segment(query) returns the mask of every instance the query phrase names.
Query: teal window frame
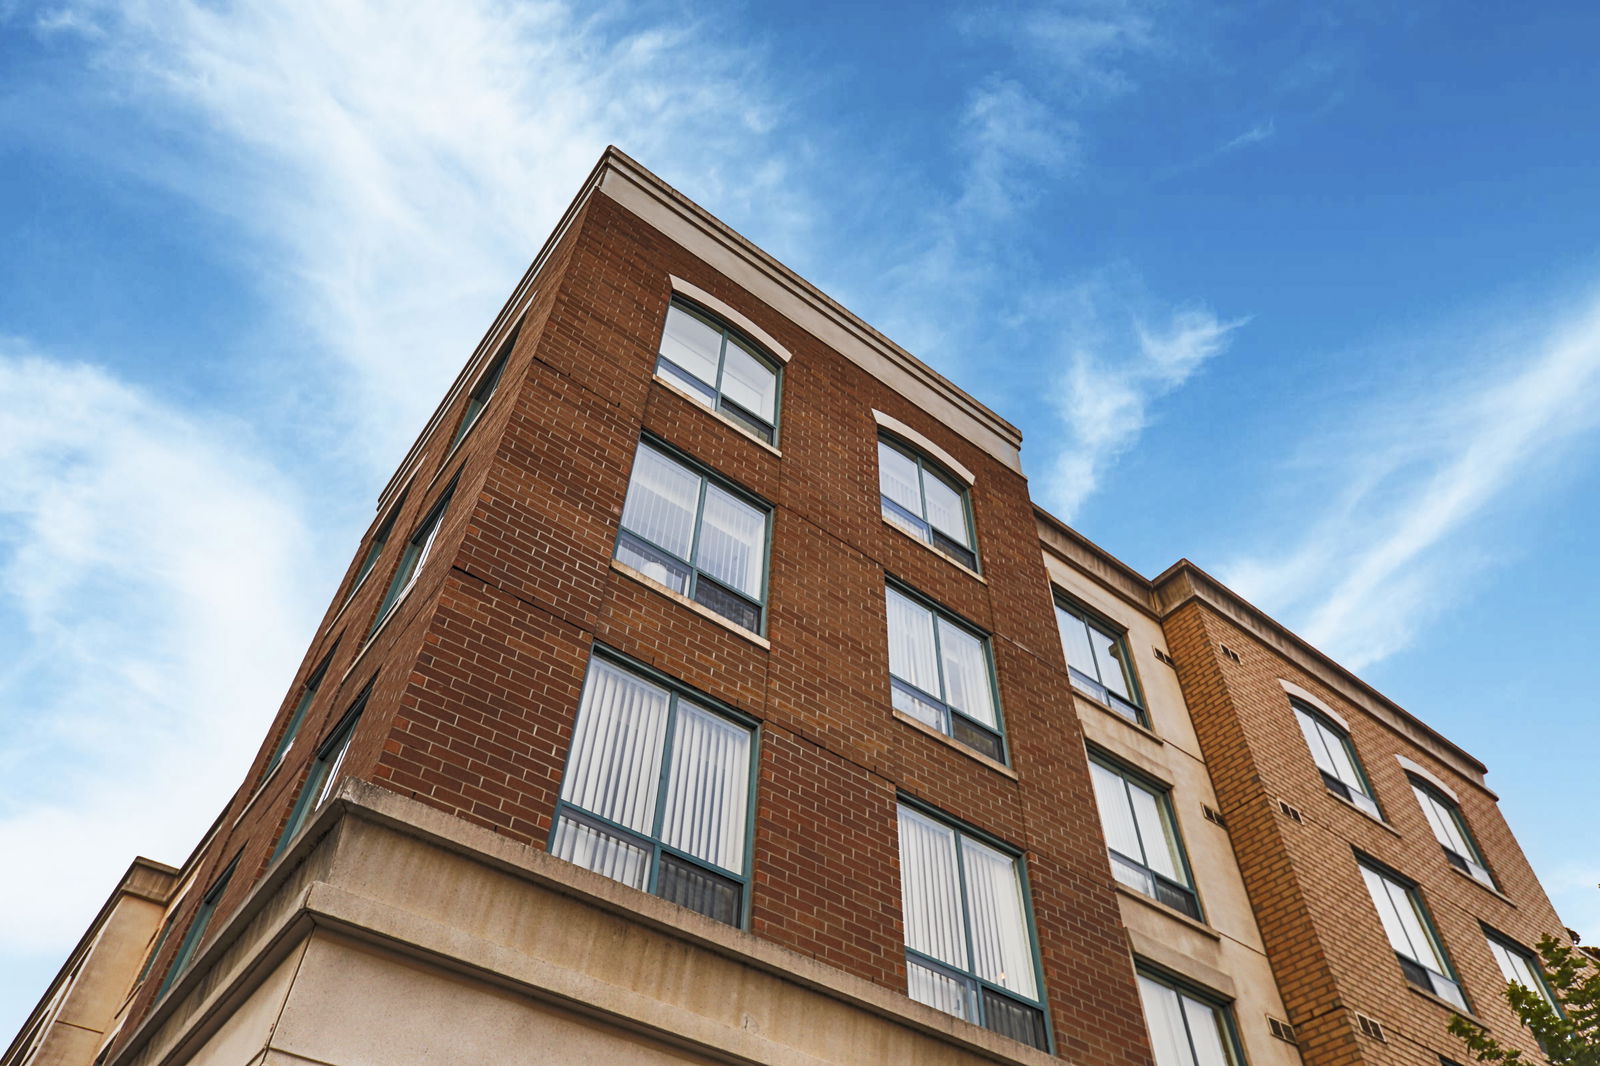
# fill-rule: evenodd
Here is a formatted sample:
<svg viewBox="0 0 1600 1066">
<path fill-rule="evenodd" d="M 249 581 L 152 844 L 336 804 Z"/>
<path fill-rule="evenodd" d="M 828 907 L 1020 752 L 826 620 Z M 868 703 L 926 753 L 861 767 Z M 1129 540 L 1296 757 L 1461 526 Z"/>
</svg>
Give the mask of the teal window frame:
<svg viewBox="0 0 1600 1066">
<path fill-rule="evenodd" d="M 157 998 L 163 995 L 189 967 L 205 935 L 219 903 L 226 892 L 239 861 L 237 854 L 202 897 L 198 908 L 157 992 Z"/>
<path fill-rule="evenodd" d="M 647 448 L 699 478 L 689 558 L 685 558 L 625 526 L 619 518 L 612 558 L 635 570 L 640 569 L 620 557 L 626 549 L 667 567 L 674 564 L 687 570 L 687 589 L 680 594 L 746 630 L 765 637 L 767 623 L 774 507 L 770 503 L 655 435 L 647 433 L 640 438 L 639 449 Z M 699 559 L 708 487 L 713 485 L 745 505 L 762 512 L 764 523 L 761 550 L 761 584 L 759 598 L 753 598 L 700 568 Z M 729 612 L 739 606 L 749 607 L 754 615 L 754 624 L 749 626 Z M 630 491 L 639 466 L 637 449 L 628 487 Z"/>
<path fill-rule="evenodd" d="M 165 918 L 159 934 L 145 959 L 134 983 L 135 987 L 143 984 L 169 938 L 178 917 L 176 906 L 173 911 Z"/>
<path fill-rule="evenodd" d="M 1416 946 L 1410 944 L 1409 932 L 1403 930 L 1408 946 L 1404 948 L 1394 942 L 1394 935 L 1379 913 L 1380 924 L 1408 983 L 1455 1006 L 1460 1010 L 1471 1013 L 1470 1002 L 1417 883 L 1370 856 L 1357 852 L 1356 861 L 1363 874 L 1370 874 L 1403 893 L 1442 972 L 1417 956 Z M 1391 905 L 1398 909 L 1391 892 L 1386 895 Z M 1371 882 L 1363 878 L 1370 895 L 1373 891 Z M 1374 897 L 1375 909 L 1383 905 Z"/>
<path fill-rule="evenodd" d="M 1382 810 L 1352 739 L 1346 729 L 1321 711 L 1305 701 L 1291 697 L 1290 704 L 1300 724 L 1303 735 L 1327 791 L 1337 797 L 1345 800 L 1378 820 L 1383 821 Z M 1309 736 L 1305 736 L 1307 720 L 1311 723 L 1327 749 L 1330 762 L 1337 763 L 1332 751 L 1335 741 L 1342 749 L 1357 779 L 1351 782 L 1324 768 L 1316 759 L 1316 751 Z"/>
<path fill-rule="evenodd" d="M 289 720 L 273 751 L 261 776 L 263 780 L 271 775 L 282 762 L 295 741 L 325 676 L 337 646 L 337 639 L 333 647 L 326 653 L 301 687 L 301 695 Z"/>
<path fill-rule="evenodd" d="M 558 792 L 547 850 L 554 852 L 562 817 L 601 831 L 649 853 L 649 872 L 645 892 L 688 906 L 661 893 L 663 858 L 697 868 L 738 886 L 739 898 L 737 921 L 725 923 L 740 929 L 749 928 L 757 784 L 760 763 L 761 723 L 756 719 L 618 651 L 598 644 L 593 647 L 577 711 L 580 715 L 586 705 L 597 660 L 666 690 L 668 697 L 667 719 L 660 757 L 661 764 L 653 795 L 654 811 L 651 832 L 646 835 L 568 801 L 563 795 L 576 753 L 570 748 L 563 766 L 562 787 Z M 743 843 L 743 872 L 736 872 L 661 841 L 681 699 L 749 731 L 750 743 L 745 802 L 746 822 Z"/>
<path fill-rule="evenodd" d="M 1498 890 L 1491 872 L 1457 802 L 1417 775 L 1408 773 L 1407 777 L 1426 819 L 1448 862 L 1457 869 L 1490 888 Z M 1434 818 L 1446 819 L 1454 826 L 1466 850 L 1465 854 L 1458 850 L 1434 822 Z M 1430 804 L 1434 808 L 1432 817 L 1428 817 Z"/>
<path fill-rule="evenodd" d="M 1025 852 L 962 820 L 905 793 L 897 794 L 897 834 L 899 808 L 903 807 L 954 832 L 957 838 L 955 853 L 957 882 L 960 886 L 961 908 L 969 968 L 964 969 L 917 950 L 906 944 L 904 948 L 907 961 L 963 984 L 976 993 L 969 1002 L 977 1008 L 977 1017 L 967 1020 L 1007 1036 L 1004 1030 L 990 1024 L 990 1005 L 984 993 L 1000 997 L 1038 1012 L 1041 1039 L 1037 1042 L 1020 1040 L 1051 1054 L 1055 1053 L 1054 1028 L 1050 1010 Z M 964 855 L 960 843 L 965 837 L 1010 857 L 1015 863 L 1029 941 L 1030 957 L 1038 999 L 1032 999 L 982 978 L 972 968 L 975 952 Z M 901 878 L 906 877 L 903 854 L 899 857 Z"/>
<path fill-rule="evenodd" d="M 783 364 L 741 331 L 732 327 L 715 314 L 675 294 L 669 304 L 669 311 L 674 308 L 698 320 L 721 335 L 718 358 L 717 382 L 707 382 L 662 353 L 658 344 L 656 373 L 682 386 L 711 408 L 771 446 L 777 447 L 783 395 Z M 773 420 L 769 422 L 766 418 L 725 397 L 723 387 L 729 343 L 734 343 L 772 373 L 774 378 Z M 667 320 L 664 315 L 661 336 L 665 341 Z"/>
<path fill-rule="evenodd" d="M 1126 630 L 1110 623 L 1060 594 L 1054 596 L 1058 632 L 1061 636 L 1063 656 L 1067 663 L 1070 681 L 1077 690 L 1109 708 L 1123 718 L 1148 729 L 1150 724 L 1140 684 L 1126 637 Z M 1097 656 L 1088 664 L 1074 664 L 1068 655 L 1066 636 L 1061 631 L 1063 627 L 1062 614 L 1084 626 L 1086 634 L 1097 633 L 1113 644 L 1120 661 L 1116 665 L 1120 668 L 1129 696 L 1124 698 L 1104 683 L 1105 671 Z M 1091 652 L 1095 644 L 1090 638 Z"/>
<path fill-rule="evenodd" d="M 891 705 L 902 713 L 923 720 L 914 710 L 901 705 L 907 699 L 927 704 L 940 712 L 942 723 L 939 731 L 959 743 L 1003 764 L 1009 765 L 1009 749 L 1004 712 L 1001 701 L 991 635 L 913 588 L 891 577 L 886 580 L 886 594 L 892 590 L 932 613 L 936 620 L 933 630 L 935 663 L 939 676 L 941 693 L 929 693 L 890 671 Z M 992 727 L 952 706 L 948 701 L 950 684 L 945 675 L 945 661 L 937 623 L 940 619 L 976 638 L 982 647 L 989 691 L 995 712 L 996 724 Z M 995 745 L 993 754 L 984 750 L 971 740 L 992 737 Z M 889 630 L 893 623 L 886 606 L 886 630 L 892 645 L 893 635 Z"/>
<path fill-rule="evenodd" d="M 370 683 L 321 743 L 273 851 L 270 861 L 274 861 L 282 855 L 315 811 L 322 805 L 337 779 L 357 726 L 370 697 L 371 689 Z"/>
<path fill-rule="evenodd" d="M 925 455 L 912 445 L 889 433 L 879 432 L 878 439 L 880 446 L 887 446 L 915 464 L 918 471 L 918 490 L 922 513 L 913 513 L 882 491 L 882 468 L 880 459 L 880 509 L 884 520 L 914 536 L 958 564 L 976 573 L 982 573 L 970 489 L 965 482 Z M 958 543 L 941 530 L 936 530 L 928 516 L 926 479 L 932 476 L 961 499 L 966 543 Z"/>
<path fill-rule="evenodd" d="M 519 319 L 503 342 L 496 355 L 469 394 L 466 406 L 447 450 L 447 454 L 453 451 L 475 426 L 497 390 L 522 325 L 523 320 Z"/>
<path fill-rule="evenodd" d="M 1148 859 L 1152 844 L 1144 840 L 1144 832 L 1133 813 L 1134 807 L 1131 795 L 1126 795 L 1130 818 L 1142 852 L 1140 856 L 1127 856 L 1108 843 L 1107 849 L 1116 881 L 1168 907 L 1175 909 L 1197 921 L 1205 921 L 1183 838 L 1177 822 L 1170 787 L 1096 750 L 1090 749 L 1089 762 L 1117 778 L 1126 790 L 1139 789 L 1154 799 L 1165 839 L 1176 856 L 1176 865 L 1183 879 L 1176 880 L 1150 867 Z M 1137 879 L 1137 884 L 1131 882 L 1129 877 Z"/>
<path fill-rule="evenodd" d="M 366 544 L 366 548 L 355 576 L 341 602 L 341 608 L 351 600 L 359 589 L 364 585 L 382 554 L 409 491 L 409 485 L 389 508 L 387 515 L 378 525 Z"/>
<path fill-rule="evenodd" d="M 368 639 L 380 629 L 389 616 L 415 583 L 429 558 L 444 516 L 452 499 L 457 484 L 453 478 L 408 539 L 406 546 L 368 633 Z"/>
<path fill-rule="evenodd" d="M 1183 1021 L 1184 1037 L 1188 1050 L 1188 1061 L 1183 1063 L 1166 1063 L 1156 1059 L 1156 1066 L 1198 1066 L 1203 1060 L 1195 1045 L 1195 1037 L 1187 1010 L 1183 1009 L 1183 1000 L 1187 999 L 1214 1012 L 1221 1023 L 1223 1035 L 1223 1049 L 1229 1060 L 1229 1066 L 1245 1066 L 1246 1061 L 1231 1000 L 1152 965 L 1141 959 L 1135 959 L 1136 978 L 1148 981 L 1173 992 L 1179 997 L 1180 1015 Z M 1156 1050 L 1149 1011 L 1144 1009 L 1143 993 L 1141 988 L 1141 1009 L 1145 1016 L 1147 1032 L 1151 1032 L 1153 1054 Z"/>
<path fill-rule="evenodd" d="M 1495 948 L 1519 958 L 1526 964 L 1537 983 L 1529 989 L 1541 995 L 1558 1016 L 1565 1017 L 1565 1012 L 1548 980 L 1540 960 L 1535 952 L 1486 924 L 1480 923 L 1493 957 Z M 1508 984 L 1517 984 L 1530 987 L 1505 972 L 1506 967 L 1496 955 L 1494 960 Z"/>
</svg>

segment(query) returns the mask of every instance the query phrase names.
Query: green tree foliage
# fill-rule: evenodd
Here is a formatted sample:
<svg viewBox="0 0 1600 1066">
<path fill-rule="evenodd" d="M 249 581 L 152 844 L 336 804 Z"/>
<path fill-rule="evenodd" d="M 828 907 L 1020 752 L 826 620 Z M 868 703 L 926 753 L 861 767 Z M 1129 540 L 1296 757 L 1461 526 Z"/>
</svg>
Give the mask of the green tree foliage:
<svg viewBox="0 0 1600 1066">
<path fill-rule="evenodd" d="M 1506 996 L 1522 1023 L 1536 1037 L 1552 1066 L 1600 1066 L 1600 969 L 1588 955 L 1547 935 L 1537 944 L 1547 981 L 1560 1008 L 1553 1008 L 1541 992 L 1515 983 L 1507 985 Z M 1450 1021 L 1449 1032 L 1463 1040 L 1474 1060 L 1499 1066 L 1533 1066 L 1539 1060 L 1524 1055 L 1520 1050 L 1506 1048 L 1484 1028 L 1458 1015 Z"/>
</svg>

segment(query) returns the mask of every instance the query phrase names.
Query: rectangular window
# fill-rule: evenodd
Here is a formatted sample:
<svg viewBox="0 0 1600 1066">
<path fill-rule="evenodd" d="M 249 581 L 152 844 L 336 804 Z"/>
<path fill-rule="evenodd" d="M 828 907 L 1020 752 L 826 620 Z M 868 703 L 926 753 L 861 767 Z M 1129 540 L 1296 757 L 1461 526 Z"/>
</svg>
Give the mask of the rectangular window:
<svg viewBox="0 0 1600 1066">
<path fill-rule="evenodd" d="M 985 637 L 921 599 L 890 586 L 886 590 L 892 706 L 991 758 L 1004 761 L 1004 748 L 989 647 Z"/>
<path fill-rule="evenodd" d="M 1100 817 L 1110 854 L 1112 872 L 1118 881 L 1197 920 L 1202 916 L 1172 812 L 1168 791 L 1105 761 L 1091 757 L 1090 768 Z"/>
<path fill-rule="evenodd" d="M 326 672 L 333 653 L 330 651 L 312 673 L 305 683 L 300 697 L 280 739 L 274 749 L 262 777 L 271 775 L 292 746 Z"/>
<path fill-rule="evenodd" d="M 394 525 L 407 493 L 403 492 L 391 507 L 388 515 L 378 527 L 370 539 L 357 572 L 345 596 L 346 604 L 352 598 L 357 590 L 362 586 L 374 567 L 392 533 Z"/>
<path fill-rule="evenodd" d="M 1237 1066 L 1240 1059 L 1230 1011 L 1220 1003 L 1165 978 L 1140 969 L 1138 976 L 1139 990 L 1153 1049 L 1156 1066 Z"/>
<path fill-rule="evenodd" d="M 728 717 L 680 689 L 650 679 L 602 657 L 594 657 L 591 662 L 575 726 L 550 845 L 554 855 L 732 926 L 743 925 L 747 890 L 755 733 L 751 724 Z"/>
<path fill-rule="evenodd" d="M 1417 888 L 1393 874 L 1362 862 L 1360 869 L 1385 932 L 1408 981 L 1467 1011 L 1466 1000 L 1432 924 Z"/>
<path fill-rule="evenodd" d="M 204 938 L 209 924 L 227 888 L 238 862 L 236 856 L 202 898 L 199 906 L 157 993 L 158 999 L 186 971 Z"/>
<path fill-rule="evenodd" d="M 624 506 L 616 554 L 617 560 L 755 633 L 761 631 L 764 610 L 769 509 L 650 442 L 640 442 Z"/>
<path fill-rule="evenodd" d="M 1485 929 L 1486 937 L 1489 948 L 1508 984 L 1521 985 L 1545 999 L 1548 1004 L 1559 1013 L 1561 1009 L 1554 996 L 1533 953 L 1510 939 Z"/>
<path fill-rule="evenodd" d="M 683 386 L 685 392 L 722 413 L 769 444 L 776 440 L 778 389 L 778 368 L 758 347 L 705 312 L 676 300 L 669 307 L 656 371 Z"/>
<path fill-rule="evenodd" d="M 1141 725 L 1147 725 L 1126 642 L 1120 633 L 1075 606 L 1057 601 L 1056 619 L 1072 683 L 1079 690 L 1108 706 L 1122 716 Z"/>
<path fill-rule="evenodd" d="M 967 491 L 960 481 L 942 470 L 905 445 L 880 437 L 878 445 L 880 472 L 880 500 L 883 517 L 970 569 L 977 569 L 977 559 Z"/>
<path fill-rule="evenodd" d="M 1458 806 L 1435 788 L 1412 775 L 1409 780 L 1421 808 L 1448 861 L 1453 865 L 1488 887 L 1494 888 L 1495 884 L 1468 829 Z"/>
<path fill-rule="evenodd" d="M 369 632 L 369 637 L 378 630 L 397 604 L 410 589 L 428 558 L 454 490 L 453 480 L 410 538 Z"/>
<path fill-rule="evenodd" d="M 1033 1046 L 1048 1050 L 1048 1032 L 1020 857 L 993 846 L 964 831 L 903 804 L 898 811 L 903 914 L 906 942 L 908 993 L 911 998 Z"/>
<path fill-rule="evenodd" d="M 362 693 L 320 747 L 272 855 L 274 860 L 285 851 L 293 839 L 332 793 L 353 737 L 354 732 L 370 693 L 370 688 Z"/>
<path fill-rule="evenodd" d="M 1325 716 L 1301 702 L 1292 700 L 1291 704 L 1306 741 L 1328 790 L 1377 818 L 1382 816 L 1348 735 Z"/>
<path fill-rule="evenodd" d="M 470 394 L 462 419 L 450 443 L 450 451 L 463 439 L 475 424 L 497 388 L 510 354 L 521 328 L 521 320 L 519 320 L 506 339 L 492 362 Z"/>
</svg>

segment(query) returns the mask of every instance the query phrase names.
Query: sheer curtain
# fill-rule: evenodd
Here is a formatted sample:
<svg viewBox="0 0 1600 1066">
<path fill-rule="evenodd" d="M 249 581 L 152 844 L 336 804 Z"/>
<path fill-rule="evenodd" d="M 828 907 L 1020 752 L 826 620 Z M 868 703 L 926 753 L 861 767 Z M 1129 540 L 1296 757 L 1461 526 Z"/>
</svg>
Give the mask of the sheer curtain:
<svg viewBox="0 0 1600 1066">
<path fill-rule="evenodd" d="M 762 568 L 767 515 L 714 485 L 707 485 L 696 565 L 714 578 L 754 599 L 761 599 Z"/>
<path fill-rule="evenodd" d="M 690 559 L 701 477 L 642 442 L 638 449 L 622 515 L 622 526 L 685 560 Z"/>
<path fill-rule="evenodd" d="M 961 494 L 930 472 L 924 471 L 923 485 L 927 504 L 927 518 L 932 526 L 951 539 L 962 545 L 969 545 L 970 539 L 968 533 L 965 509 Z"/>
<path fill-rule="evenodd" d="M 968 915 L 975 958 L 973 969 L 980 977 L 1029 999 L 1038 999 L 1038 992 L 1018 862 L 1015 858 L 967 837 L 961 839 L 967 886 Z"/>
<path fill-rule="evenodd" d="M 645 835 L 652 833 L 668 709 L 668 692 L 597 658 L 592 663 L 584 700 L 578 716 L 561 796 L 564 801 Z"/>
<path fill-rule="evenodd" d="M 945 699 L 948 703 L 968 716 L 993 728 L 998 728 L 987 658 L 982 640 L 940 617 L 938 621 L 940 647 L 942 652 L 946 685 Z"/>
<path fill-rule="evenodd" d="M 1182 1008 L 1177 991 L 1141 974 L 1138 979 L 1140 993 L 1157 1066 L 1194 1066 L 1187 1037 Z"/>
<path fill-rule="evenodd" d="M 917 464 L 898 450 L 880 440 L 878 448 L 880 471 L 880 493 L 915 516 L 923 516 L 923 507 L 920 476 Z"/>
<path fill-rule="evenodd" d="M 939 694 L 938 666 L 935 658 L 934 617 L 930 611 L 891 588 L 886 591 L 891 674 L 931 694 Z"/>
<path fill-rule="evenodd" d="M 955 830 L 902 806 L 899 810 L 899 828 L 903 916 L 907 947 L 964 971 L 969 969 L 956 851 L 957 837 Z"/>
<path fill-rule="evenodd" d="M 701 320 L 673 305 L 669 309 L 661 349 L 662 355 L 712 388 L 716 386 L 722 339 L 720 331 L 714 330 Z"/>
<path fill-rule="evenodd" d="M 663 813 L 661 839 L 664 843 L 735 873 L 744 873 L 751 735 L 747 729 L 680 699 L 675 730 L 670 772 Z"/>
</svg>

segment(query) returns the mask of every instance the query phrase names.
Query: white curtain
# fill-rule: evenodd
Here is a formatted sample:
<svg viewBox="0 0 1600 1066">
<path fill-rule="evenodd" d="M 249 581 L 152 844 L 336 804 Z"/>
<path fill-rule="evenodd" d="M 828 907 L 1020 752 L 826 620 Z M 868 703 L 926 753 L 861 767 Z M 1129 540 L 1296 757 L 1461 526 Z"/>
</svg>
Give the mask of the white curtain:
<svg viewBox="0 0 1600 1066">
<path fill-rule="evenodd" d="M 697 561 L 699 568 L 718 580 L 754 599 L 760 600 L 766 526 L 766 514 L 713 485 L 707 485 Z"/>
<path fill-rule="evenodd" d="M 591 664 L 582 707 L 578 715 L 562 792 L 564 801 L 643 834 L 652 833 L 668 710 L 668 692 L 597 658 Z"/>
<path fill-rule="evenodd" d="M 1139 989 L 1153 1048 L 1156 1066 L 1194 1066 L 1186 1033 L 1182 1008 L 1176 991 L 1141 974 L 1138 979 Z"/>
<path fill-rule="evenodd" d="M 775 422 L 776 404 L 776 373 L 734 341 L 730 340 L 727 347 L 723 371 L 722 392 L 725 397 L 769 422 Z"/>
<path fill-rule="evenodd" d="M 932 526 L 951 539 L 964 546 L 970 546 L 965 509 L 961 494 L 925 469 L 923 483 L 927 507 L 927 518 Z"/>
<path fill-rule="evenodd" d="M 887 612 L 891 674 L 933 695 L 940 695 L 934 636 L 934 618 L 931 612 L 889 587 L 887 591 Z"/>
<path fill-rule="evenodd" d="M 966 880 L 975 973 L 986 980 L 1030 999 L 1038 997 L 1026 911 L 1017 859 L 970 838 L 963 837 L 961 841 Z"/>
<path fill-rule="evenodd" d="M 662 820 L 662 842 L 736 873 L 744 873 L 751 737 L 747 729 L 680 699 L 674 735 L 670 772 Z"/>
<path fill-rule="evenodd" d="M 923 515 L 923 507 L 918 466 L 915 462 L 896 449 L 881 440 L 878 447 L 880 470 L 880 493 L 919 518 Z"/>
<path fill-rule="evenodd" d="M 1119 644 L 1115 637 L 1093 626 L 1088 626 L 1089 638 L 1092 644 L 1099 669 L 1099 680 L 1108 690 L 1125 699 L 1131 700 L 1131 694 L 1121 660 Z"/>
<path fill-rule="evenodd" d="M 903 920 L 907 947 L 961 970 L 969 969 L 956 853 L 957 837 L 953 829 L 902 806 L 899 810 L 899 830 Z"/>
<path fill-rule="evenodd" d="M 1144 850 L 1143 862 L 1153 870 L 1181 884 L 1186 880 L 1181 874 L 1176 852 L 1174 836 L 1166 821 L 1159 796 L 1135 782 L 1127 781 L 1127 788 L 1134 818 L 1138 826 Z"/>
<path fill-rule="evenodd" d="M 998 728 L 987 655 L 982 640 L 940 617 L 938 621 L 940 649 L 942 653 L 946 686 L 945 697 L 947 702 L 967 715 L 993 728 Z"/>
<path fill-rule="evenodd" d="M 1189 996 L 1179 994 L 1195 1057 L 1196 1066 L 1227 1066 L 1230 1060 L 1227 1047 L 1227 1035 L 1222 1010 Z"/>
<path fill-rule="evenodd" d="M 1140 843 L 1132 811 L 1127 799 L 1124 781 L 1120 776 L 1095 763 L 1090 763 L 1090 769 L 1103 830 L 1109 847 L 1127 857 L 1142 861 Z"/>
<path fill-rule="evenodd" d="M 675 306 L 669 308 L 661 349 L 662 355 L 703 382 L 709 387 L 716 387 L 722 337 L 720 331 L 715 330 L 694 316 Z"/>
<path fill-rule="evenodd" d="M 1403 886 L 1364 866 L 1361 871 L 1392 947 L 1398 952 L 1435 973 L 1443 975 L 1446 971 L 1410 892 Z"/>
<path fill-rule="evenodd" d="M 1455 819 L 1453 812 L 1446 808 L 1428 791 L 1413 785 L 1413 790 L 1424 813 L 1438 841 L 1465 859 L 1471 859 L 1473 852 L 1470 846 L 1466 841 Z"/>
<path fill-rule="evenodd" d="M 1098 679 L 1098 670 L 1094 660 L 1093 648 L 1089 641 L 1087 629 L 1083 620 L 1057 606 L 1056 616 L 1064 652 L 1068 665 L 1091 679 Z"/>
<path fill-rule="evenodd" d="M 641 890 L 648 888 L 649 853 L 630 842 L 564 816 L 558 821 L 551 852 L 558 857 Z"/>
<path fill-rule="evenodd" d="M 687 561 L 691 554 L 695 521 L 699 502 L 700 476 L 647 445 L 640 443 L 622 514 L 622 526 Z"/>
</svg>

